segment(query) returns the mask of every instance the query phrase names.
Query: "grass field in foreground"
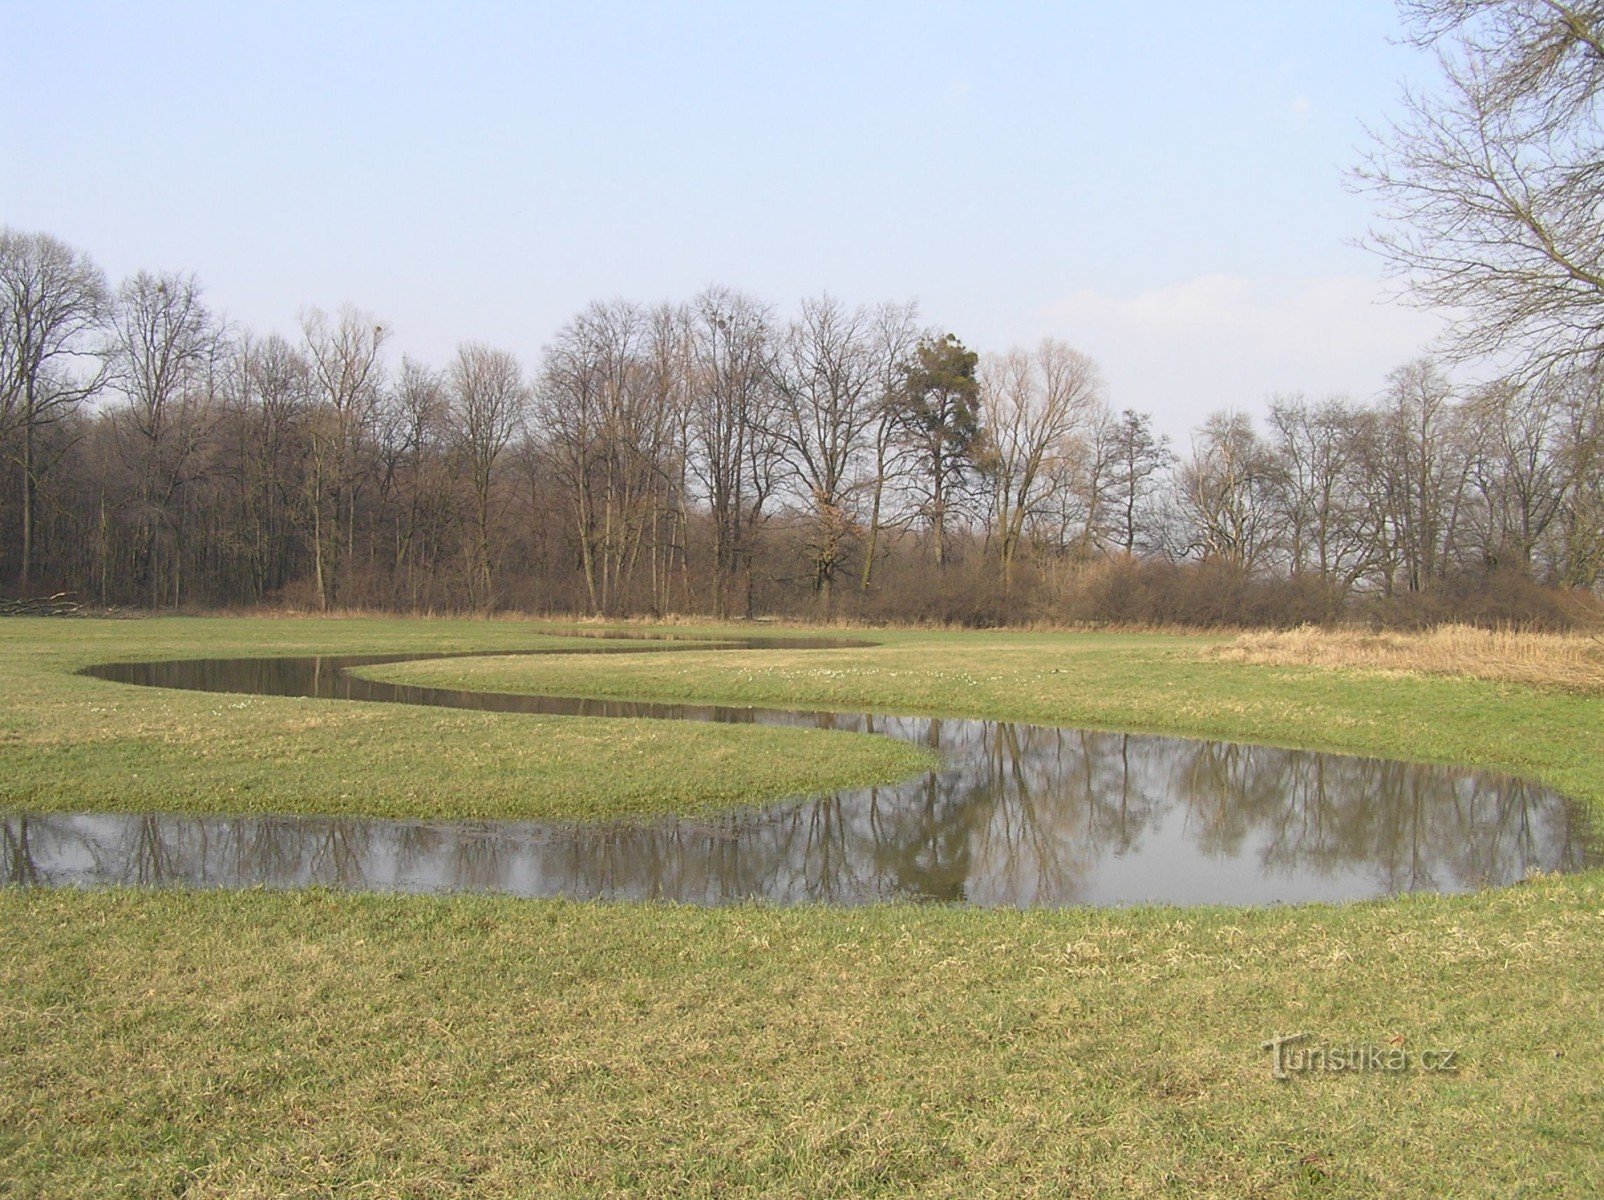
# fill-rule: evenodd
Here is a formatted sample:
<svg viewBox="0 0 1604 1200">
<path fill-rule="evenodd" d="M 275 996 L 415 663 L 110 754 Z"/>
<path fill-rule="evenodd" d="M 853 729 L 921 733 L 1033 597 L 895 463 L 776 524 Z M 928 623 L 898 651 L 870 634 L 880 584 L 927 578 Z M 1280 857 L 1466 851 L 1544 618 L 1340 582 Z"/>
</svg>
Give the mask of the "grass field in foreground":
<svg viewBox="0 0 1604 1200">
<path fill-rule="evenodd" d="M 1591 878 L 1526 885 L 1477 897 L 1258 910 L 985 911 L 897 906 L 858 910 L 672 907 L 299 893 L 0 893 L 0 1194 L 75 1196 L 1069 1196 L 1589 1196 L 1603 1172 L 1604 887 Z M 1311 1045 L 1404 1050 L 1409 1069 L 1306 1073 L 1278 1082 L 1264 1040 L 1301 1032 Z M 1451 1051 L 1452 1071 L 1426 1070 L 1424 1054 Z"/>
<path fill-rule="evenodd" d="M 1469 896 L 1295 908 L 1006 912 L 900 906 L 852 910 L 591 905 L 497 899 L 263 893 L 0 892 L 0 1195 L 689 1195 L 1588 1196 L 1604 1173 L 1604 879 L 1596 873 Z M 467 662 L 406 667 L 515 688 L 966 713 L 1141 728 L 1506 766 L 1604 804 L 1604 715 L 1599 697 L 1489 681 L 1220 661 L 1200 638 L 896 633 L 879 650 Z M 208 717 L 220 696 L 93 715 L 111 686 L 60 674 L 77 663 L 125 657 L 314 649 L 496 648 L 536 637 L 532 625 L 357 621 L 60 623 L 26 637 L 0 621 L 8 661 L 0 766 L 37 759 L 45 736 L 98 738 L 125 748 L 124 770 L 171 762 L 173 731 L 202 718 L 228 721 L 231 771 L 260 715 Z M 1308 1032 L 1307 1046 L 1403 1051 L 1409 1069 L 1307 1072 L 1276 1081 L 1265 1039 Z M 273 716 L 278 755 L 294 757 L 301 732 Z M 479 737 L 516 738 L 516 719 L 488 716 Z M 1424 1052 L 1454 1052 L 1454 1071 L 1426 1071 Z M 464 802 L 449 772 L 438 804 Z M 416 753 L 379 744 L 350 754 Z"/>
</svg>

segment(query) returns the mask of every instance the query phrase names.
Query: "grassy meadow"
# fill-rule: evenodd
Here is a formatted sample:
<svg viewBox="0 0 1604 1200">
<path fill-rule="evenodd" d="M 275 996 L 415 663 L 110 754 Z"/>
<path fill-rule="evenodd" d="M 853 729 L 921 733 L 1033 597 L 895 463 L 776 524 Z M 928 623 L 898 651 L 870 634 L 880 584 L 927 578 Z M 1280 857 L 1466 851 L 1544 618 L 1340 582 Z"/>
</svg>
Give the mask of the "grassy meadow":
<svg viewBox="0 0 1604 1200">
<path fill-rule="evenodd" d="M 187 618 L 104 622 L 36 619 L 0 620 L 0 763 L 0 807 L 53 810 L 356 814 L 382 817 L 612 819 L 645 813 L 706 811 L 857 784 L 898 780 L 930 765 L 929 757 L 909 745 L 830 732 L 558 718 L 280 697 L 252 697 L 131 687 L 75 675 L 86 664 L 147 659 L 402 651 L 527 650 L 573 644 L 523 622 Z"/>
<path fill-rule="evenodd" d="M 1469 895 L 1291 908 L 986 911 L 902 905 L 855 909 L 584 904 L 495 898 L 252 892 L 0 891 L 0 1196 L 554 1195 L 881 1196 L 1586 1196 L 1604 1179 L 1604 873 Z M 237 654 L 537 648 L 548 634 L 530 622 L 196 618 L 126 622 L 0 620 L 0 805 L 13 808 L 362 812 L 583 817 L 702 808 L 911 773 L 928 764 L 906 746 L 846 734 L 484 714 L 133 689 L 71 674 L 99 660 Z M 1538 778 L 1604 810 L 1604 697 L 1596 687 L 1483 665 L 1467 674 L 1441 653 L 1402 658 L 1183 635 L 863 632 L 880 646 L 843 650 L 468 659 L 369 668 L 375 676 L 444 686 L 1000 717 L 1205 736 L 1495 767 Z M 1298 1032 L 1310 1047 L 1373 1047 L 1406 1065 L 1274 1075 L 1265 1040 Z"/>
</svg>

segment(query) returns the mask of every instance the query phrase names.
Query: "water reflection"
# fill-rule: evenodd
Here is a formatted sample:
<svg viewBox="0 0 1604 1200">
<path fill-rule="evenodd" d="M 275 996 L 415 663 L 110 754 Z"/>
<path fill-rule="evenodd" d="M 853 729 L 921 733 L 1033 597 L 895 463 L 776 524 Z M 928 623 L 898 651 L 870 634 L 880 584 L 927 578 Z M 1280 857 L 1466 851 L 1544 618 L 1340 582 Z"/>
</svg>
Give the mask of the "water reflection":
<svg viewBox="0 0 1604 1200">
<path fill-rule="evenodd" d="M 344 667 L 418 655 L 140 664 L 95 668 L 95 675 L 163 686 L 410 702 L 510 711 L 782 724 L 875 732 L 935 747 L 947 766 L 896 786 L 855 790 L 706 818 L 602 826 L 504 822 L 401 821 L 303 817 L 217 818 L 164 815 L 18 814 L 0 818 L 0 882 L 45 885 L 103 884 L 292 887 L 318 884 L 350 889 L 491 891 L 530 896 L 653 898 L 714 905 L 752 898 L 849 904 L 897 898 L 1007 906 L 1164 902 L 1251 903 L 1356 898 L 1412 891 L 1457 891 L 1517 881 L 1533 870 L 1573 871 L 1604 861 L 1584 839 L 1585 819 L 1567 800 L 1541 787 L 1494 774 L 1297 751 L 1010 723 L 494 695 L 397 686 L 354 679 Z"/>
</svg>

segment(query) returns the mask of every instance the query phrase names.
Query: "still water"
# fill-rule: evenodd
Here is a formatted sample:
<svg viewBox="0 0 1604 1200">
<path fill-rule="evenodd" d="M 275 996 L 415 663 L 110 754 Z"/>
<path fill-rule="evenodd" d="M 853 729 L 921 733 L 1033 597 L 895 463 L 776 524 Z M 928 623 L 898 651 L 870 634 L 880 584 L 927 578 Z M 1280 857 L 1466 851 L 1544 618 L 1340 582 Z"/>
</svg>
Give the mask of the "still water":
<svg viewBox="0 0 1604 1200">
<path fill-rule="evenodd" d="M 1581 807 L 1535 784 L 1491 773 L 1262 747 L 1003 722 L 500 695 L 402 686 L 357 679 L 348 668 L 438 655 L 384 655 L 110 664 L 88 673 L 123 683 L 241 693 L 416 703 L 512 712 L 732 722 L 860 731 L 917 742 L 941 753 L 942 769 L 893 786 L 846 791 L 713 816 L 603 825 L 528 822 L 93 814 L 0 814 L 0 881 L 17 884 L 242 887 L 326 886 L 381 891 L 488 891 L 530 896 L 658 898 L 708 905 L 754 899 L 852 904 L 900 898 L 997 906 L 1112 905 L 1145 901 L 1244 904 L 1363 898 L 1415 891 L 1460 891 L 1515 882 L 1533 871 L 1571 871 L 1604 864 Z M 751 639 L 721 643 L 653 642 L 650 649 L 795 647 L 797 641 Z M 597 646 L 560 652 L 619 652 Z"/>
</svg>

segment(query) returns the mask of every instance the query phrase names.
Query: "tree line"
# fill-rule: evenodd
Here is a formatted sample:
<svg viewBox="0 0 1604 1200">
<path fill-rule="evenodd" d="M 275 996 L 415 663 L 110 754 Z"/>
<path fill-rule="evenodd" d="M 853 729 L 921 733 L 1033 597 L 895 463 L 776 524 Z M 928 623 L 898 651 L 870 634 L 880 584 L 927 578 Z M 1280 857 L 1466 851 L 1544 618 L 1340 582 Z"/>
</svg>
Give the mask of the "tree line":
<svg viewBox="0 0 1604 1200">
<path fill-rule="evenodd" d="M 390 356 L 388 326 L 356 308 L 303 313 L 296 336 L 260 335 L 223 321 L 191 274 L 139 272 L 112 289 L 90 257 L 45 233 L 0 230 L 0 449 L 9 479 L 0 502 L 0 578 L 13 596 L 70 591 L 93 603 L 158 609 L 258 605 L 439 611 L 533 610 L 607 615 L 697 613 L 729 618 L 774 613 L 963 621 L 1042 619 L 1274 622 L 1333 619 L 1360 607 L 1416 619 L 1455 614 L 1547 619 L 1557 608 L 1546 588 L 1596 589 L 1604 575 L 1604 411 L 1595 373 L 1551 370 L 1458 392 L 1434 361 L 1402 365 L 1373 402 L 1276 397 L 1257 421 L 1243 410 L 1213 414 L 1177 449 L 1144 413 L 1110 408 L 1094 361 L 1058 340 L 984 356 L 922 321 L 911 303 L 853 307 L 827 296 L 802 301 L 792 313 L 723 287 L 676 304 L 591 303 L 563 326 L 531 366 L 505 351 L 468 342 L 443 366 Z"/>
<path fill-rule="evenodd" d="M 1278 623 L 1364 613 L 1383 619 L 1563 620 L 1569 603 L 1598 593 L 1604 565 L 1604 459 L 1600 375 L 1604 354 L 1604 225 L 1596 198 L 1604 160 L 1597 106 L 1604 83 L 1604 0 L 1399 0 L 1410 38 L 1437 56 L 1442 87 L 1410 95 L 1354 178 L 1376 197 L 1380 222 L 1368 240 L 1412 297 L 1453 317 L 1441 354 L 1399 366 L 1374 399 L 1275 397 L 1259 415 L 1217 412 L 1176 448 L 1144 413 L 1109 407 L 1094 362 L 1058 341 L 981 356 L 901 303 L 858 308 L 821 296 L 784 315 L 757 298 L 718 287 L 676 304 L 592 303 L 564 326 L 533 365 L 486 345 L 464 344 L 444 366 L 392 358 L 384 323 L 354 308 L 304 313 L 295 336 L 257 335 L 221 320 L 191 275 L 140 272 L 113 289 L 89 257 L 46 234 L 0 228 L 0 587 L 15 597 L 70 590 L 89 602 L 162 608 L 280 603 L 315 608 L 751 615 L 768 612 L 971 621 L 1027 619 Z M 1489 383 L 1456 389 L 1444 368 L 1494 356 L 1503 372 Z"/>
</svg>

